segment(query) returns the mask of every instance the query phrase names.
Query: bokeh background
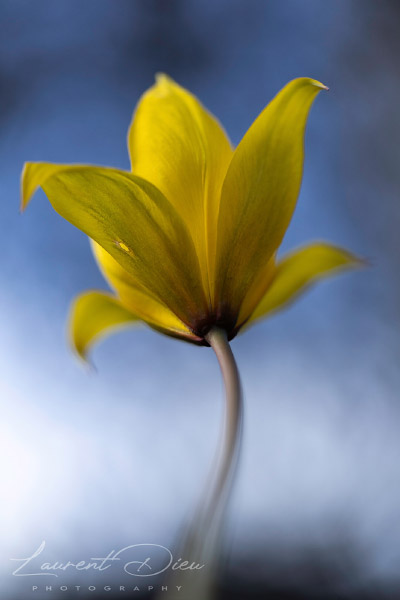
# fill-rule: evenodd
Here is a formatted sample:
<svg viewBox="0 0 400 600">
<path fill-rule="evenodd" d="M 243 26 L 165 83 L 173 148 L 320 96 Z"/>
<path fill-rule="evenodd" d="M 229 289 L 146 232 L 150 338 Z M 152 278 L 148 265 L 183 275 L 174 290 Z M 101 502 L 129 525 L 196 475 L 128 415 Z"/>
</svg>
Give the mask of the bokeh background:
<svg viewBox="0 0 400 600">
<path fill-rule="evenodd" d="M 31 591 L 32 579 L 12 577 L 12 558 L 28 557 L 46 539 L 45 560 L 82 560 L 134 543 L 171 544 L 204 485 L 217 445 L 222 412 L 222 388 L 213 352 L 163 337 L 145 327 L 124 331 L 101 344 L 93 354 L 98 373 L 88 373 L 75 361 L 66 341 L 66 317 L 71 299 L 86 288 L 106 288 L 92 258 L 87 238 L 54 213 L 41 191 L 23 217 L 18 213 L 20 172 L 24 161 L 79 162 L 129 168 L 125 139 L 134 104 L 158 71 L 165 71 L 193 92 L 220 118 L 235 145 L 262 108 L 289 79 L 299 76 L 315 77 L 330 86 L 330 93 L 320 95 L 312 111 L 306 138 L 305 174 L 298 207 L 282 248 L 288 249 L 312 239 L 328 239 L 370 259 L 370 267 L 321 284 L 289 309 L 234 340 L 233 348 L 241 369 L 245 393 L 245 417 L 243 451 L 230 512 L 226 570 L 220 573 L 220 598 L 398 598 L 400 594 L 400 310 L 400 227 L 399 112 L 400 4 L 394 0 L 84 0 L 0 0 L 0 134 L 1 294 L 0 299 L 1 597 L 17 600 L 43 597 Z M 78 597 L 128 597 L 99 590 L 101 578 L 80 573 L 56 581 L 83 585 Z M 77 597 L 71 590 L 60 597 Z M 86 591 L 94 583 L 99 591 Z"/>
</svg>

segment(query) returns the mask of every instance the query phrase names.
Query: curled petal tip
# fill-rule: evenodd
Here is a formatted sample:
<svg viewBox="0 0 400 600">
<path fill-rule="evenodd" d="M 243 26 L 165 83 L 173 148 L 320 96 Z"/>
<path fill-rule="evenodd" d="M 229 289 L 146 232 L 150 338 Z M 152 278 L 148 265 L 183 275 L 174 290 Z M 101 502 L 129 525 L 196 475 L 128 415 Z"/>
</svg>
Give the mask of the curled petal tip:
<svg viewBox="0 0 400 600">
<path fill-rule="evenodd" d="M 313 85 L 315 85 L 317 87 L 326 91 L 329 91 L 330 88 L 322 83 L 316 80 L 312 80 Z"/>
<path fill-rule="evenodd" d="M 73 354 L 75 355 L 76 360 L 79 364 L 82 369 L 87 373 L 91 375 L 97 375 L 98 370 L 88 352 L 78 350 L 74 344 L 70 339 L 70 344 L 69 344 Z"/>
<path fill-rule="evenodd" d="M 22 214 L 25 210 L 27 206 L 30 199 L 30 195 L 27 188 L 27 172 L 29 163 L 25 162 L 22 170 L 20 184 L 20 201 L 19 212 Z"/>
<path fill-rule="evenodd" d="M 287 86 L 300 86 L 298 85 L 303 86 L 302 85 L 315 87 L 322 90 L 327 91 L 329 91 L 330 88 L 321 82 L 315 79 L 307 77 L 300 77 L 292 80 Z"/>
<path fill-rule="evenodd" d="M 344 251 L 342 252 L 346 252 L 348 260 L 347 264 L 351 268 L 364 268 L 373 266 L 373 261 L 366 257 L 359 256 L 348 251 Z"/>
</svg>

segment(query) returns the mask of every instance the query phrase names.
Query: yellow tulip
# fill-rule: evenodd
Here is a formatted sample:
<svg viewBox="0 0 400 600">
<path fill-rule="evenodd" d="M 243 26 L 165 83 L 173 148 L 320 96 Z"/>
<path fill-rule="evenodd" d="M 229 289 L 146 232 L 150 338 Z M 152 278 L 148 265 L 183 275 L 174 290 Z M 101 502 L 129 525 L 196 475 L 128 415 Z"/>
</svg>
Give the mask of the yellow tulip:
<svg viewBox="0 0 400 600">
<path fill-rule="evenodd" d="M 165 75 L 161 75 L 139 101 L 128 134 L 128 145 L 131 161 L 131 172 L 106 167 L 26 163 L 22 178 L 22 210 L 26 207 L 37 188 L 41 187 L 58 213 L 89 236 L 98 264 L 114 293 L 89 290 L 76 298 L 71 309 L 70 330 L 75 349 L 84 359 L 94 341 L 114 329 L 141 321 L 162 332 L 196 344 L 212 346 L 219 361 L 226 389 L 225 426 L 214 483 L 201 503 L 187 534 L 181 555 L 208 565 L 217 563 L 224 511 L 233 479 L 239 448 L 243 400 L 238 369 L 228 342 L 242 329 L 284 307 L 317 280 L 347 268 L 359 265 L 361 261 L 347 251 L 324 242 L 310 244 L 278 260 L 276 255 L 294 211 L 301 184 L 305 125 L 313 100 L 325 86 L 313 79 L 301 78 L 291 81 L 266 107 L 234 150 L 221 126 L 196 98 Z M 199 582 L 188 584 L 192 600 L 209 598 L 214 585 L 210 568 Z"/>
<path fill-rule="evenodd" d="M 347 251 L 326 243 L 313 243 L 280 260 L 276 260 L 276 254 L 294 211 L 302 179 L 304 134 L 308 114 L 314 98 L 325 86 L 313 79 L 301 78 L 292 81 L 266 106 L 234 150 L 221 126 L 194 96 L 165 75 L 158 75 L 155 83 L 140 99 L 127 135 L 132 172 L 104 167 L 42 163 L 25 163 L 22 179 L 22 209 L 40 185 L 57 212 L 90 237 L 96 259 L 113 292 L 89 291 L 78 296 L 72 307 L 70 322 L 73 344 L 83 358 L 94 341 L 115 328 L 142 321 L 161 332 L 201 345 L 208 345 L 207 337 L 212 329 L 224 330 L 229 341 L 242 329 L 286 305 L 317 280 L 346 268 L 358 265 L 360 261 Z"/>
</svg>

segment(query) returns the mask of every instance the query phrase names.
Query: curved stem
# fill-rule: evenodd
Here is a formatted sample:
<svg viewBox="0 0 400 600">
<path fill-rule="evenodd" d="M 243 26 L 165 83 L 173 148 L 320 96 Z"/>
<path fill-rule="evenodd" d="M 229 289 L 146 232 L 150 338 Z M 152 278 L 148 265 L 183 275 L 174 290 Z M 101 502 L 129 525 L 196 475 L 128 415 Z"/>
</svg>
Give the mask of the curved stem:
<svg viewBox="0 0 400 600">
<path fill-rule="evenodd" d="M 210 499 L 209 510 L 210 521 L 214 512 L 218 510 L 218 506 L 229 493 L 235 470 L 240 445 L 243 408 L 243 401 L 240 378 L 235 359 L 227 339 L 226 331 L 213 327 L 205 338 L 214 351 L 218 360 L 224 382 L 226 399 L 225 408 L 225 427 L 220 464 L 218 470 L 216 483 Z"/>
<path fill-rule="evenodd" d="M 185 572 L 178 571 L 174 572 L 169 583 L 183 585 L 188 598 L 192 600 L 209 600 L 213 598 L 223 532 L 225 512 L 235 473 L 239 451 L 241 436 L 243 401 L 239 374 L 236 363 L 224 330 L 214 327 L 205 337 L 217 356 L 224 382 L 226 397 L 224 427 L 218 463 L 213 474 L 213 482 L 210 486 L 211 492 L 206 495 L 200 503 L 184 535 L 179 557 L 204 565 L 204 569 L 194 574 L 189 571 Z M 173 593 L 172 600 L 178 600 L 181 595 Z"/>
<path fill-rule="evenodd" d="M 195 560 L 200 560 L 208 565 L 207 574 L 204 574 L 202 582 L 196 581 L 196 593 L 193 600 L 211 596 L 223 536 L 224 518 L 236 470 L 241 438 L 243 403 L 242 391 L 238 369 L 224 330 L 217 328 L 212 328 L 205 338 L 215 352 L 220 366 L 225 388 L 225 413 L 224 426 L 218 460 L 210 487 L 211 491 L 204 497 L 197 510 L 190 528 L 185 547 Z"/>
</svg>

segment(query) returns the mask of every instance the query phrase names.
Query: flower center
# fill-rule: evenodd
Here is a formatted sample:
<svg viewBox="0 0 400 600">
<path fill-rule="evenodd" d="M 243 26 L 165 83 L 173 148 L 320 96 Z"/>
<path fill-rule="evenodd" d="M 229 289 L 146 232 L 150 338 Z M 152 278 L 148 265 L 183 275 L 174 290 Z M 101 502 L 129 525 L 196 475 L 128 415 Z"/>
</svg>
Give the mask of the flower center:
<svg viewBox="0 0 400 600">
<path fill-rule="evenodd" d="M 195 320 L 191 327 L 194 333 L 198 336 L 204 338 L 214 326 L 225 330 L 229 341 L 235 337 L 238 331 L 236 326 L 237 320 L 237 315 L 234 315 L 229 309 L 225 308 L 224 310 L 219 310 L 214 313 L 202 316 Z"/>
</svg>

